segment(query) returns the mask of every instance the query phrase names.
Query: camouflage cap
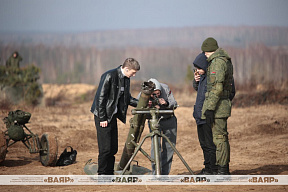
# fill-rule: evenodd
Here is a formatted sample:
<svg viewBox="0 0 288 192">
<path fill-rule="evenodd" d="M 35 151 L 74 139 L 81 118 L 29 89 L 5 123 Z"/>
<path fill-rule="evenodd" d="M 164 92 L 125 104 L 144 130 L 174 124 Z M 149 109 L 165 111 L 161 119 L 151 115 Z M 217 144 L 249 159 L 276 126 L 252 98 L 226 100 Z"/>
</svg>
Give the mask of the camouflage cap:
<svg viewBox="0 0 288 192">
<path fill-rule="evenodd" d="M 217 41 L 213 38 L 212 37 L 208 37 L 210 38 L 205 39 L 202 44 L 201 49 L 202 51 L 207 52 L 213 52 L 217 50 L 219 48 L 218 45 Z"/>
</svg>

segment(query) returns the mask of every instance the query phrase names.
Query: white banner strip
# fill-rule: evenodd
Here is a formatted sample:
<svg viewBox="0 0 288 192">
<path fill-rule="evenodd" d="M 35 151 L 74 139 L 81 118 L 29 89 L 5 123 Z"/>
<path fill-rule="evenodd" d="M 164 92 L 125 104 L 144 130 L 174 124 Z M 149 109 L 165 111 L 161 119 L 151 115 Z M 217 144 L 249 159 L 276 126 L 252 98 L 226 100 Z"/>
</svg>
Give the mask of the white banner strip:
<svg viewBox="0 0 288 192">
<path fill-rule="evenodd" d="M 217 176 L 213 175 L 171 175 L 167 176 L 141 175 L 113 175 L 109 176 L 97 175 L 0 175 L 0 185 L 288 185 L 288 175 L 221 175 Z"/>
</svg>

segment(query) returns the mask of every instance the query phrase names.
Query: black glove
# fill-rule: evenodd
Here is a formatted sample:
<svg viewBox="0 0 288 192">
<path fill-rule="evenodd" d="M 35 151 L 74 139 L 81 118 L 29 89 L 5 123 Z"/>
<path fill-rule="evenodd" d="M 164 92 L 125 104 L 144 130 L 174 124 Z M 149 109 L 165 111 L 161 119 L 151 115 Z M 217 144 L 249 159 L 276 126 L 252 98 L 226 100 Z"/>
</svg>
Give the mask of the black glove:
<svg viewBox="0 0 288 192">
<path fill-rule="evenodd" d="M 206 122 L 209 127 L 212 128 L 212 126 L 214 122 L 214 111 L 212 110 L 206 110 L 204 114 L 206 117 Z"/>
</svg>

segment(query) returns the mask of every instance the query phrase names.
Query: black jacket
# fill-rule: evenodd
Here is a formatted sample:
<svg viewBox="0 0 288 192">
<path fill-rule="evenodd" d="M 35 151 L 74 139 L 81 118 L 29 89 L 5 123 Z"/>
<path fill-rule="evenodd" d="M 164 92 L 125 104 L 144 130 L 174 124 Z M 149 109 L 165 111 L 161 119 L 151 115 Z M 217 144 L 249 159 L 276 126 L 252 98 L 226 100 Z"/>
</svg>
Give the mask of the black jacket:
<svg viewBox="0 0 288 192">
<path fill-rule="evenodd" d="M 203 76 L 202 74 L 199 82 L 194 81 L 196 80 L 194 78 L 193 82 L 193 86 L 194 88 L 197 92 L 196 102 L 194 106 L 193 118 L 194 117 L 196 121 L 197 126 L 198 125 L 207 123 L 205 119 L 201 119 L 202 113 L 202 109 L 205 98 L 205 94 L 207 90 L 206 84 L 207 84 L 206 72 Z"/>
<path fill-rule="evenodd" d="M 207 90 L 207 85 L 206 87 L 207 82 L 206 73 L 208 65 L 208 62 L 206 57 L 204 53 L 200 53 L 195 59 L 193 63 L 195 67 L 202 69 L 205 71 L 205 74 L 201 75 L 200 77 L 200 81 L 198 82 L 196 82 L 194 78 L 193 82 L 193 86 L 194 88 L 197 92 L 196 102 L 194 106 L 193 117 L 195 118 L 197 125 L 203 124 L 207 123 L 205 119 L 201 119 L 202 111 L 203 104 L 205 99 L 205 94 Z"/>
<path fill-rule="evenodd" d="M 126 116 L 128 105 L 136 107 L 138 99 L 131 97 L 130 91 L 130 78 L 124 77 L 121 71 L 121 65 L 119 67 L 108 71 L 104 73 L 101 77 L 97 91 L 90 111 L 100 119 L 100 121 L 106 121 L 110 122 L 115 111 L 117 106 L 117 112 L 116 114 L 118 119 L 125 123 L 126 123 Z M 124 90 L 120 91 L 122 86 L 124 86 Z M 124 85 L 123 83 L 124 80 Z"/>
</svg>

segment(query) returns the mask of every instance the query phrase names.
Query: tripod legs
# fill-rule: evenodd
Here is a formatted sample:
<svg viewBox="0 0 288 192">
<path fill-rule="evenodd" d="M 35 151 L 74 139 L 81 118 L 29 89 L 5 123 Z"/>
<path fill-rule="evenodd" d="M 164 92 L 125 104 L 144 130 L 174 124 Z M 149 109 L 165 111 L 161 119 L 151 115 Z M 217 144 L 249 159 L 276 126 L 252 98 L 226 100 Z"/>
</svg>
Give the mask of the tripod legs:
<svg viewBox="0 0 288 192">
<path fill-rule="evenodd" d="M 130 159 L 127 163 L 123 170 L 122 169 L 121 175 L 124 175 L 125 171 L 127 170 L 130 165 L 132 161 L 135 157 L 137 154 L 139 150 L 140 152 L 141 147 L 146 139 L 149 137 L 152 137 L 150 136 L 151 134 L 151 133 L 147 135 L 143 138 L 139 145 L 138 145 L 134 142 L 132 142 L 136 147 L 134 152 Z"/>
<path fill-rule="evenodd" d="M 158 138 L 161 137 L 162 137 L 167 140 L 169 144 L 180 159 L 187 169 L 191 175 L 194 175 L 193 171 L 191 169 L 179 152 L 175 147 L 168 137 L 156 130 L 157 131 L 153 131 L 145 136 L 142 140 L 138 146 L 134 141 L 133 143 L 136 147 L 134 152 L 130 159 L 124 168 L 121 173 L 121 175 L 124 175 L 125 172 L 128 168 L 140 149 L 144 142 L 148 137 L 152 137 L 152 142 L 154 142 L 154 148 L 155 156 L 154 161 L 155 165 L 156 175 L 161 175 L 161 171 L 159 153 L 159 143 Z M 152 160 L 150 158 L 146 156 L 150 161 Z"/>
<path fill-rule="evenodd" d="M 171 141 L 170 141 L 168 137 L 161 133 L 160 132 L 160 136 L 167 140 L 170 145 L 174 151 L 180 159 L 187 169 L 191 175 L 194 175 L 193 171 L 191 169 L 184 159 L 179 152 L 175 147 Z"/>
</svg>

